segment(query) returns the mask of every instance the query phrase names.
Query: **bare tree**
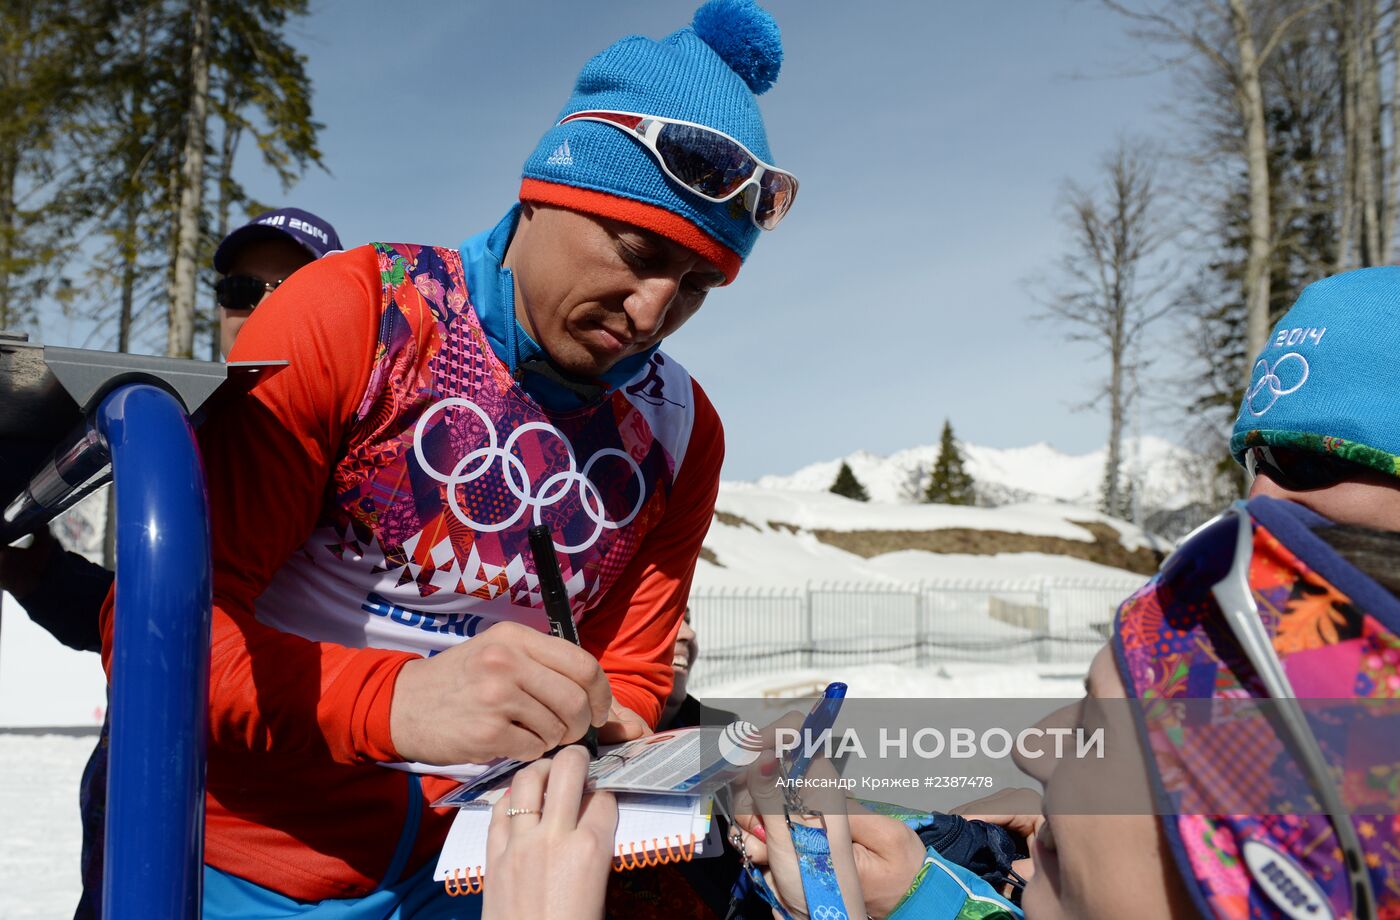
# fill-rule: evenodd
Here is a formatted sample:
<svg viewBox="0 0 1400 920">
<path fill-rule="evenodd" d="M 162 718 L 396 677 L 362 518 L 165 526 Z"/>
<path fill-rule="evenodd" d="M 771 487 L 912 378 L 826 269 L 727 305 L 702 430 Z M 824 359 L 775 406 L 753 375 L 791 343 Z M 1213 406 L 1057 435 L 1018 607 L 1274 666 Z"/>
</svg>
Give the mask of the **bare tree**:
<svg viewBox="0 0 1400 920">
<path fill-rule="evenodd" d="M 1392 8 L 1388 30 L 1391 53 L 1392 84 L 1389 102 L 1391 125 L 1391 143 L 1388 153 L 1384 158 L 1384 178 L 1382 186 L 1381 252 L 1384 260 L 1388 260 L 1392 253 L 1395 227 L 1397 216 L 1397 195 L 1400 182 L 1400 152 L 1397 148 L 1397 143 L 1400 139 L 1400 68 L 1395 65 L 1400 62 L 1400 9 Z M 1377 80 L 1380 75 L 1378 67 Z"/>
<path fill-rule="evenodd" d="M 1247 264 L 1241 280 L 1248 314 L 1248 352 L 1256 355 L 1263 347 L 1269 330 L 1270 260 L 1274 239 L 1268 163 L 1268 145 L 1261 71 L 1297 22 L 1321 5 L 1275 0 L 1155 0 L 1137 7 L 1118 0 L 1102 0 L 1106 6 L 1137 23 L 1140 38 L 1182 49 L 1200 58 L 1230 84 L 1239 121 L 1238 150 L 1246 165 L 1248 180 L 1249 240 Z"/>
<path fill-rule="evenodd" d="M 209 64 L 210 0 L 193 0 L 191 9 L 192 29 L 188 126 L 179 182 L 179 203 L 176 222 L 177 234 L 171 288 L 171 302 L 166 354 L 181 357 L 193 357 L 195 302 L 204 190 L 205 141 L 209 103 Z"/>
<path fill-rule="evenodd" d="M 1181 300 L 1187 320 L 1181 341 L 1196 370 L 1184 376 L 1178 391 L 1191 443 L 1217 454 L 1220 474 L 1242 488 L 1244 480 L 1225 447 L 1255 355 L 1248 342 L 1248 311 L 1243 294 L 1251 240 L 1248 174 L 1239 152 L 1239 117 L 1235 89 L 1221 72 L 1198 61 L 1180 92 L 1188 107 L 1181 134 L 1187 172 L 1177 187 L 1193 217 L 1191 247 L 1203 270 L 1192 274 Z M 1329 6 L 1297 21 L 1260 73 L 1264 101 L 1273 243 L 1270 250 L 1269 320 L 1280 317 L 1309 283 L 1337 270 L 1345 245 L 1342 227 L 1351 179 L 1346 155 L 1342 62 L 1335 10 Z"/>
<path fill-rule="evenodd" d="M 1400 74 L 1393 74 L 1390 99 L 1385 96 L 1382 80 L 1388 48 L 1391 52 L 1390 66 L 1394 70 L 1394 47 L 1400 36 L 1400 12 L 1390 0 L 1330 0 L 1329 11 L 1337 49 L 1337 87 L 1342 99 L 1344 114 L 1342 135 L 1345 169 L 1341 214 L 1342 245 L 1337 252 L 1337 269 L 1384 264 L 1390 260 L 1396 214 L 1397 158 L 1393 130 L 1399 124 L 1395 101 Z M 1382 127 L 1389 107 L 1392 133 L 1388 139 Z M 1390 41 L 1382 43 L 1383 33 Z"/>
<path fill-rule="evenodd" d="M 1041 299 L 1046 318 L 1064 325 L 1066 340 L 1089 343 L 1100 349 L 1110 364 L 1107 378 L 1091 399 L 1090 406 L 1107 400 L 1109 420 L 1108 456 L 1105 471 L 1103 505 L 1109 513 L 1122 514 L 1128 510 L 1121 474 L 1124 430 L 1133 395 L 1132 381 L 1140 365 L 1140 347 L 1145 332 L 1173 306 L 1165 295 L 1173 281 L 1161 256 L 1172 235 L 1162 215 L 1156 179 L 1157 163 L 1146 142 L 1122 140 L 1102 161 L 1103 189 L 1098 191 L 1068 181 L 1064 187 L 1064 216 L 1068 248 L 1056 265 L 1057 281 Z"/>
</svg>

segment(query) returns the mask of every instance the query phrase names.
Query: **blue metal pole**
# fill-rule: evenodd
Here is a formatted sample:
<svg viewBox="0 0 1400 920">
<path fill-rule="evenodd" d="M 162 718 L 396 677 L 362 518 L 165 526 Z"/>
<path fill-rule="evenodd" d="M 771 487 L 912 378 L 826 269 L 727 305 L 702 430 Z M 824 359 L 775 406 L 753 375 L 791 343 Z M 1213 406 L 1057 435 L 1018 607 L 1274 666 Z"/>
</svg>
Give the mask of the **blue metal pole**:
<svg viewBox="0 0 1400 920">
<path fill-rule="evenodd" d="M 111 451 L 116 495 L 117 583 L 110 699 L 111 728 L 102 913 L 108 920 L 197 917 L 201 909 L 209 651 L 212 585 L 207 496 L 202 466 L 188 417 L 177 399 L 158 387 L 133 383 L 113 391 L 98 408 L 97 424 Z"/>
</svg>

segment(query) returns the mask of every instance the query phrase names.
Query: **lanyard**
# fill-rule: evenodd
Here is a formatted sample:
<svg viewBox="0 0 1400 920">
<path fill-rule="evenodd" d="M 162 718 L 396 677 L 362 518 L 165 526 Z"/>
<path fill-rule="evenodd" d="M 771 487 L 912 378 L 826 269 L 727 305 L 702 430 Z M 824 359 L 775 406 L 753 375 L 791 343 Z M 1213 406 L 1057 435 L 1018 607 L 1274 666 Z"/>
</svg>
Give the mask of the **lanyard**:
<svg viewBox="0 0 1400 920">
<path fill-rule="evenodd" d="M 828 836 L 824 828 L 792 823 L 790 811 L 785 808 L 788 829 L 798 858 L 798 864 L 808 915 L 813 920 L 849 920 L 833 864 Z M 730 825 L 730 842 L 738 852 L 742 862 L 741 873 L 733 888 L 729 916 L 734 917 L 749 893 L 756 893 L 784 920 L 794 919 L 767 884 L 759 867 L 752 862 L 743 844 L 739 826 L 720 804 Z"/>
<path fill-rule="evenodd" d="M 809 917 L 813 920 L 849 920 L 839 886 L 832 858 L 828 836 L 824 828 L 793 823 L 789 817 L 788 826 L 799 861 L 800 874 Z"/>
</svg>

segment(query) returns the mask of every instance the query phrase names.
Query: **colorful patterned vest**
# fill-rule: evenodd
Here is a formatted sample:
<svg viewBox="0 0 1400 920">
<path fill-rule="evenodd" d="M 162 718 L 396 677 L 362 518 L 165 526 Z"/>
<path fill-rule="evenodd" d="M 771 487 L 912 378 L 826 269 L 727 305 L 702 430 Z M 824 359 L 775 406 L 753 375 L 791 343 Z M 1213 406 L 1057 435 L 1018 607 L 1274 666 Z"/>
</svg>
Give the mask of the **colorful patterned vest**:
<svg viewBox="0 0 1400 920">
<path fill-rule="evenodd" d="M 505 619 L 547 629 L 527 539 L 527 528 L 543 523 L 552 530 L 576 621 L 600 601 L 635 554 L 646 532 L 660 520 L 687 448 L 694 419 L 693 386 L 685 369 L 658 351 L 633 380 L 590 407 L 560 414 L 544 410 L 517 385 L 489 345 L 466 288 L 460 254 L 452 249 L 400 244 L 376 244 L 382 281 L 382 313 L 371 376 L 339 462 L 334 465 L 318 527 L 279 571 L 255 605 L 259 621 L 312 640 L 435 654 Z"/>
<path fill-rule="evenodd" d="M 1129 697 L 1151 702 L 1138 715 L 1166 838 L 1188 892 L 1203 916 L 1218 918 L 1355 917 L 1335 830 L 1314 803 L 1300 803 L 1298 790 L 1309 788 L 1295 765 L 1296 757 L 1263 708 L 1240 705 L 1268 694 L 1232 639 L 1207 585 L 1176 586 L 1162 573 L 1124 602 L 1117 613 L 1113 646 Z M 1400 826 L 1395 804 L 1400 793 L 1400 747 L 1394 730 L 1400 689 L 1400 602 L 1334 550 L 1312 530 L 1332 525 L 1303 506 L 1269 498 L 1253 498 L 1247 505 L 1254 532 L 1247 573 L 1261 620 L 1331 768 L 1357 832 L 1383 918 L 1400 915 L 1400 899 L 1393 886 L 1400 873 Z M 1213 545 L 1199 537 L 1184 543 L 1179 553 L 1206 553 Z"/>
</svg>

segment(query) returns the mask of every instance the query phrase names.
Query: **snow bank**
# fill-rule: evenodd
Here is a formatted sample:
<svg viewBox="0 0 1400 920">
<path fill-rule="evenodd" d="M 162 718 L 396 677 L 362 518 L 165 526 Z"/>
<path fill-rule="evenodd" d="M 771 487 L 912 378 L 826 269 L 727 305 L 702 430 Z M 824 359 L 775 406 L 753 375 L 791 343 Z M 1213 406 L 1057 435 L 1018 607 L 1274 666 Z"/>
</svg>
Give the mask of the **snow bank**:
<svg viewBox="0 0 1400 920">
<path fill-rule="evenodd" d="M 72 650 L 62 645 L 46 631 L 31 621 L 23 609 L 9 594 L 0 595 L 3 621 L 0 625 L 0 727 L 43 726 L 100 726 L 106 707 L 106 680 L 98 654 Z"/>
<path fill-rule="evenodd" d="M 1089 665 L 1046 665 L 1020 666 L 959 662 L 949 662 L 920 668 L 896 665 L 831 666 L 819 669 L 802 669 L 768 673 L 705 686 L 702 696 L 707 700 L 810 695 L 835 679 L 848 684 L 848 696 L 855 698 L 981 698 L 985 699 L 1048 698 L 1076 699 L 1084 695 L 1083 681 Z"/>
<path fill-rule="evenodd" d="M 83 768 L 96 740 L 96 736 L 26 736 L 0 733 L 0 826 L 5 830 L 0 836 L 0 919 L 72 917 L 81 891 L 80 861 L 81 831 L 78 809 L 78 789 Z"/>
<path fill-rule="evenodd" d="M 705 541 L 706 552 L 695 577 L 697 587 L 792 586 L 814 581 L 844 581 L 905 582 L 953 578 L 1002 579 L 1037 577 L 1112 577 L 1125 575 L 1123 570 L 1075 558 L 1037 552 L 1003 553 L 997 555 L 938 553 L 910 550 L 865 558 L 820 541 L 812 531 L 931 531 L 961 529 L 1020 534 L 1094 544 L 1094 534 L 1073 521 L 1102 523 L 1117 533 L 1124 548 L 1163 547 L 1164 543 L 1132 525 L 1087 508 L 1040 502 L 991 508 L 853 501 L 830 493 L 774 490 L 746 484 L 722 483 L 715 518 Z"/>
</svg>

